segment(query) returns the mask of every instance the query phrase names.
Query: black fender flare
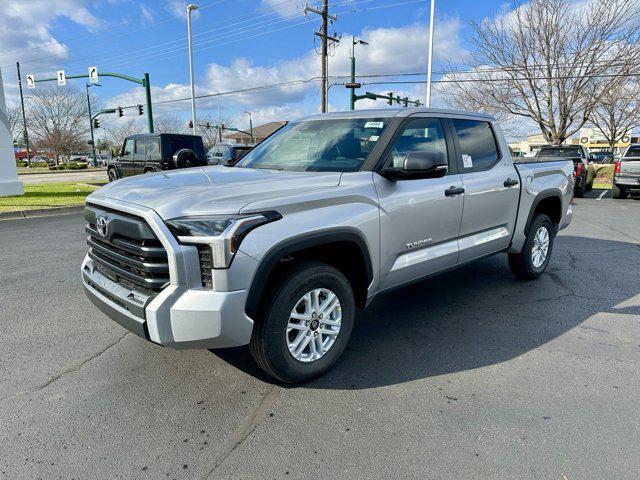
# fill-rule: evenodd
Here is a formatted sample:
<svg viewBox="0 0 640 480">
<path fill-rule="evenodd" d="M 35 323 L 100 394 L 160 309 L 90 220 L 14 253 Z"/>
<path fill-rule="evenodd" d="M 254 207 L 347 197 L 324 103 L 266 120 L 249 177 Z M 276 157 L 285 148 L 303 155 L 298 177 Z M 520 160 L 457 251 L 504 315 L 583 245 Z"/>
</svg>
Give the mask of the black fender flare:
<svg viewBox="0 0 640 480">
<path fill-rule="evenodd" d="M 261 298 L 266 286 L 269 275 L 282 259 L 296 252 L 328 243 L 339 242 L 351 242 L 358 246 L 364 260 L 367 286 L 371 284 L 373 277 L 373 269 L 370 252 L 364 236 L 356 228 L 342 227 L 298 235 L 278 243 L 268 251 L 260 262 L 249 289 L 245 309 L 245 313 L 251 318 L 256 319 L 260 305 Z"/>
<path fill-rule="evenodd" d="M 524 231 L 525 235 L 527 235 L 532 221 L 534 213 L 541 201 L 545 200 L 545 199 L 554 197 L 558 199 L 560 203 L 560 208 L 562 209 L 562 196 L 560 192 L 556 191 L 546 191 L 538 194 L 535 198 L 529 211 Z M 560 219 L 562 219 L 562 211 L 560 213 Z"/>
</svg>

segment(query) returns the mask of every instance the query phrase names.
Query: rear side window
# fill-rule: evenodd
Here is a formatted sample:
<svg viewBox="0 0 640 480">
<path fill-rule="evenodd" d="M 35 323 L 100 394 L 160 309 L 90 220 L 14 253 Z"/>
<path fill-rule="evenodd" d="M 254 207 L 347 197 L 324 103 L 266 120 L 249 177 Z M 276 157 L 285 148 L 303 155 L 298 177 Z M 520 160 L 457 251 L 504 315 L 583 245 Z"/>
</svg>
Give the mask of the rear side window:
<svg viewBox="0 0 640 480">
<path fill-rule="evenodd" d="M 148 137 L 147 142 L 146 152 L 148 156 L 157 157 L 158 157 L 160 153 L 159 140 L 158 138 L 149 138 Z"/>
<path fill-rule="evenodd" d="M 455 132 L 457 134 L 462 156 L 464 171 L 488 169 L 499 160 L 499 156 L 495 138 L 489 122 L 459 119 L 452 120 Z"/>
</svg>

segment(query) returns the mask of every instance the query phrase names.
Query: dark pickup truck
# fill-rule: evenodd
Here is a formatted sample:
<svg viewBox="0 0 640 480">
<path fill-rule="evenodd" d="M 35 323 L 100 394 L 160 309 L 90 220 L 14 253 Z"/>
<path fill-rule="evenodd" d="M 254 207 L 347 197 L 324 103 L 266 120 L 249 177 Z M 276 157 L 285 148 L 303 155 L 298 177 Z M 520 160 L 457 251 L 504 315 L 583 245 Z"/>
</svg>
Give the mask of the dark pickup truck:
<svg viewBox="0 0 640 480">
<path fill-rule="evenodd" d="M 120 178 L 158 171 L 207 165 L 207 159 L 201 136 L 181 134 L 155 134 L 137 134 L 126 138 L 124 142 L 119 156 L 115 157 L 107 164 L 108 180 L 113 181 Z"/>
<path fill-rule="evenodd" d="M 542 161 L 572 160 L 574 167 L 574 193 L 576 197 L 583 197 L 586 191 L 592 191 L 595 174 L 595 167 L 590 163 L 591 157 L 585 148 L 581 145 L 565 146 L 547 145 L 540 148 L 536 154 L 535 157 Z"/>
</svg>

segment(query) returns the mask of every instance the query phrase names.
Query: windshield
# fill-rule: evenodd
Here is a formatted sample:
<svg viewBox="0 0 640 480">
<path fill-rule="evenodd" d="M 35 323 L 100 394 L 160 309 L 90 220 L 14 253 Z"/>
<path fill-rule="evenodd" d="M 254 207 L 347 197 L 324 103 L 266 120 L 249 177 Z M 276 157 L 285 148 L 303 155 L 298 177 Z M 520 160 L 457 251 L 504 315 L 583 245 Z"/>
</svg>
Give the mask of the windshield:
<svg viewBox="0 0 640 480">
<path fill-rule="evenodd" d="M 289 124 L 266 139 L 244 156 L 238 166 L 243 167 L 298 171 L 317 171 L 350 172 L 359 170 L 391 118 L 357 118 L 352 119 L 312 120 Z"/>
<path fill-rule="evenodd" d="M 581 150 L 579 147 L 558 147 L 556 148 L 541 148 L 538 153 L 538 157 L 560 157 L 565 158 L 582 157 Z"/>
</svg>

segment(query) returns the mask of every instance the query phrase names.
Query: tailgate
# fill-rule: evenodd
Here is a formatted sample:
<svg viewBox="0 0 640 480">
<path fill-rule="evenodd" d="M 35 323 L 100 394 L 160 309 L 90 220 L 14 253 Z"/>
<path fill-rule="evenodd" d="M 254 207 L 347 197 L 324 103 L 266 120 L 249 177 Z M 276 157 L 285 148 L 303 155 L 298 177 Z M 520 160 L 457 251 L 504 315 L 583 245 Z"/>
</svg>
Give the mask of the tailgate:
<svg viewBox="0 0 640 480">
<path fill-rule="evenodd" d="M 640 176 L 640 158 L 629 158 L 631 159 L 624 158 L 620 164 L 620 173 L 635 176 Z"/>
</svg>

